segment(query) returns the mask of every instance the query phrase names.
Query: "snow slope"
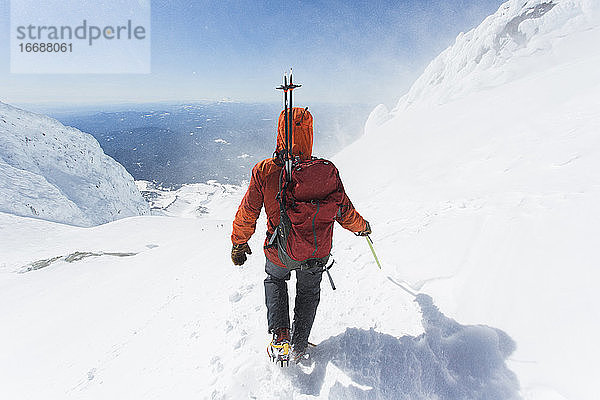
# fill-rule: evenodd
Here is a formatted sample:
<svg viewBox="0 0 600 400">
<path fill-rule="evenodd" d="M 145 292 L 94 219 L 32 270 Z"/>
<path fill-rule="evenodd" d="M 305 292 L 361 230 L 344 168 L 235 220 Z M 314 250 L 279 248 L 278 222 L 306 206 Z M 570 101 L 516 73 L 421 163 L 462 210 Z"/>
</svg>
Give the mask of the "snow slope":
<svg viewBox="0 0 600 400">
<path fill-rule="evenodd" d="M 262 286 L 263 256 L 252 256 L 244 268 L 234 268 L 229 261 L 229 227 L 224 220 L 158 217 L 128 218 L 93 228 L 81 228 L 0 213 L 0 235 L 4 265 L 0 265 L 0 313 L 5 329 L 0 331 L 0 381 L 4 397 L 25 399 L 184 398 L 221 399 L 393 398 L 500 399 L 517 398 L 518 381 L 503 361 L 514 349 L 514 343 L 504 332 L 481 325 L 465 326 L 445 317 L 425 294 L 418 297 L 422 317 L 413 302 L 381 275 L 375 275 L 366 253 L 349 250 L 349 256 L 359 258 L 353 262 L 341 253 L 338 259 L 347 268 L 334 271 L 339 294 L 324 286 L 322 304 L 312 340 L 320 344 L 313 353 L 314 369 L 282 369 L 266 359 L 265 348 L 268 341 Z M 260 249 L 259 239 L 250 243 L 255 250 Z"/>
<path fill-rule="evenodd" d="M 229 258 L 230 222 L 243 192 L 209 189 L 220 202 L 211 213 L 196 215 L 197 205 L 217 203 L 197 198 L 200 189 L 192 186 L 178 193 L 173 212 L 202 218 L 134 217 L 91 228 L 79 228 L 0 212 L 0 316 L 3 328 L 0 332 L 0 387 L 7 398 L 84 399 L 127 398 L 278 399 L 478 399 L 585 400 L 597 398 L 600 323 L 596 242 L 600 233 L 600 177 L 598 173 L 600 116 L 600 26 L 594 1 L 561 1 L 536 20 L 523 20 L 523 31 L 532 23 L 542 26 L 499 64 L 489 64 L 486 74 L 502 76 L 502 70 L 514 71 L 509 78 L 475 84 L 477 72 L 447 75 L 437 87 L 416 83 L 411 104 L 402 102 L 391 114 L 382 106 L 373 112 L 364 137 L 335 158 L 350 197 L 375 230 L 372 237 L 384 268 L 379 272 L 364 240 L 338 228 L 335 232 L 333 277 L 338 288 L 333 292 L 325 280 L 312 336 L 314 367 L 281 369 L 268 361 L 264 350 L 268 340 L 262 284 L 264 261 L 261 251 L 265 221 L 262 217 L 250 245 L 254 252 L 242 268 L 233 267 Z M 486 21 L 512 21 L 540 2 L 510 2 Z M 472 48 L 460 40 L 440 57 L 455 56 L 432 62 L 442 70 L 460 71 L 453 63 Z M 396 284 L 403 280 L 422 292 L 415 300 Z M 500 23 L 488 25 L 493 38 L 504 29 Z M 478 28 L 476 37 L 484 38 L 487 30 Z"/>
<path fill-rule="evenodd" d="M 426 69 L 413 85 L 407 94 L 401 98 L 395 110 L 399 112 L 412 106 L 423 106 L 445 103 L 477 91 L 495 87 L 517 80 L 528 74 L 533 73 L 557 62 L 564 62 L 566 58 L 579 55 L 575 46 L 573 53 L 555 53 L 554 48 L 567 36 L 596 27 L 600 10 L 600 6 L 596 0 L 510 0 L 503 4 L 496 13 L 488 17 L 476 28 L 457 37 L 455 44 L 440 54 Z"/>
<path fill-rule="evenodd" d="M 133 179 L 123 167 L 105 154 L 92 136 L 63 125 L 54 119 L 22 110 L 0 103 L 0 211 L 81 226 L 90 226 L 108 222 L 120 218 L 148 213 L 148 207 L 135 186 Z"/>
<path fill-rule="evenodd" d="M 346 185 L 369 218 L 373 220 L 374 238 L 391 273 L 413 282 L 426 281 L 424 290 L 435 298 L 449 316 L 465 323 L 483 323 L 505 330 L 517 343 L 517 352 L 511 357 L 510 368 L 518 373 L 524 398 L 575 399 L 597 399 L 596 378 L 599 374 L 600 298 L 597 293 L 599 259 L 596 249 L 600 231 L 600 164 L 600 21 L 597 1 L 554 1 L 543 16 L 539 11 L 540 1 L 509 1 L 474 30 L 458 37 L 456 44 L 438 56 L 390 114 L 381 105 L 371 114 L 366 135 L 337 158 L 341 171 L 350 170 Z M 352 169 L 355 159 L 370 160 L 364 168 Z"/>
</svg>

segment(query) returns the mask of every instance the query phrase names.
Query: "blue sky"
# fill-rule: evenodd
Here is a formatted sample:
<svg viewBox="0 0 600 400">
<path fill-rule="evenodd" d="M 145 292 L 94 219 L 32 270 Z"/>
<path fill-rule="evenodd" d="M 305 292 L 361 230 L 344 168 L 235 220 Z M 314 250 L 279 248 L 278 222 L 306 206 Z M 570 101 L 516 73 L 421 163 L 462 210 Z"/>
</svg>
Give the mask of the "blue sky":
<svg viewBox="0 0 600 400">
<path fill-rule="evenodd" d="M 15 103 L 57 102 L 70 103 L 96 103 L 174 101 L 227 98 L 244 101 L 279 101 L 279 95 L 273 89 L 286 69 L 293 65 L 297 80 L 305 85 L 297 98 L 307 102 L 357 102 L 394 104 L 426 66 L 429 61 L 453 42 L 457 35 L 476 26 L 488 15 L 496 11 L 502 0 L 417 1 L 282 1 L 152 1 L 152 74 L 124 75 L 28 75 L 10 74 L 8 39 L 10 34 L 9 0 L 0 0 L 0 37 L 0 52 L 7 56 L 0 58 L 0 101 Z"/>
</svg>

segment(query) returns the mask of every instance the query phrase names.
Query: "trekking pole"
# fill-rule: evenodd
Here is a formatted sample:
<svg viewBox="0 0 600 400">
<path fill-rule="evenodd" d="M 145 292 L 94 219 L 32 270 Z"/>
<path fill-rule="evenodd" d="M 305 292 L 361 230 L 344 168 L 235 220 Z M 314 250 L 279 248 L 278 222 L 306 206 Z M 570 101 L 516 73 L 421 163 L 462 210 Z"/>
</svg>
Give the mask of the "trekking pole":
<svg viewBox="0 0 600 400">
<path fill-rule="evenodd" d="M 287 71 L 284 75 L 283 84 L 276 88 L 283 91 L 284 97 L 284 130 L 285 134 L 284 163 L 284 167 L 287 173 L 288 180 L 290 179 L 292 162 L 293 126 L 293 100 L 292 91 L 297 88 L 302 86 L 293 83 L 292 69 L 290 69 L 289 82 L 288 81 Z"/>
<path fill-rule="evenodd" d="M 291 165 L 293 161 L 292 146 L 293 148 L 293 118 L 294 120 L 293 113 L 293 90 L 303 85 L 297 85 L 293 83 L 293 71 L 290 67 L 289 83 L 288 87 L 289 93 L 289 115 L 288 119 L 289 127 L 288 131 L 289 133 L 289 140 L 288 144 L 289 154 L 289 173 L 291 178 Z"/>
<path fill-rule="evenodd" d="M 369 235 L 366 235 L 365 237 L 372 253 L 379 268 L 380 269 L 382 268 L 377 256 L 374 249 L 372 240 L 371 239 Z"/>
<path fill-rule="evenodd" d="M 289 118 L 288 108 L 289 106 L 288 97 L 288 93 L 287 73 L 285 72 L 283 80 L 283 85 L 279 87 L 283 92 L 284 96 L 284 129 L 285 135 L 284 133 L 285 138 L 284 159 L 284 167 L 289 174 L 288 167 L 288 162 L 291 156 L 291 152 L 289 146 L 289 122 L 288 124 Z"/>
<path fill-rule="evenodd" d="M 288 130 L 289 134 L 288 143 L 289 156 L 290 164 L 293 156 L 292 154 L 293 132 L 293 102 L 292 97 L 293 93 L 292 82 L 293 81 L 292 70 L 290 69 L 289 83 L 288 87 L 289 93 L 289 109 L 288 122 L 289 126 Z M 291 176 L 291 169 L 288 171 Z M 291 168 L 291 164 L 290 167 Z"/>
</svg>

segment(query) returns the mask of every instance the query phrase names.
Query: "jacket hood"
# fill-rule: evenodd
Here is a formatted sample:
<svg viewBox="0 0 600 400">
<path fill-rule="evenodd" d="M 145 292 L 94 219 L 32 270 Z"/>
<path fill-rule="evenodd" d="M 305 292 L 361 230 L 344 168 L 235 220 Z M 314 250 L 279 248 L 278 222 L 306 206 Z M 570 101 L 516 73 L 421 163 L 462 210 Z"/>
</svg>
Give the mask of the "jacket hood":
<svg viewBox="0 0 600 400">
<path fill-rule="evenodd" d="M 313 118 L 308 108 L 294 107 L 293 110 L 293 124 L 292 147 L 292 155 L 300 156 L 303 159 L 309 159 L 312 155 L 313 133 Z M 276 151 L 279 152 L 285 149 L 285 126 L 284 110 L 280 114 L 278 122 L 278 130 Z"/>
</svg>

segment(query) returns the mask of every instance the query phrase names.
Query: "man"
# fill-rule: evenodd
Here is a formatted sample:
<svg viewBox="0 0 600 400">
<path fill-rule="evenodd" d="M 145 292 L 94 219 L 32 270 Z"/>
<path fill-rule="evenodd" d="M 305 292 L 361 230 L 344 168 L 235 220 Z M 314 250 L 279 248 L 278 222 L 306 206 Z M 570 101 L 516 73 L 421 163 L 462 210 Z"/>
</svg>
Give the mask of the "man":
<svg viewBox="0 0 600 400">
<path fill-rule="evenodd" d="M 234 265 L 242 265 L 247 259 L 246 254 L 252 254 L 247 242 L 255 231 L 257 219 L 264 204 L 267 217 L 267 236 L 265 242 L 266 268 L 267 277 L 264 281 L 268 323 L 268 331 L 274 335 L 269 347 L 271 355 L 274 349 L 291 344 L 292 350 L 292 359 L 297 362 L 305 355 L 309 336 L 315 317 L 320 298 L 320 285 L 323 271 L 296 270 L 296 294 L 292 330 L 290 335 L 290 323 L 287 286 L 286 281 L 290 279 L 291 271 L 279 258 L 277 248 L 267 246 L 280 220 L 280 207 L 276 198 L 279 190 L 281 173 L 283 164 L 280 157 L 285 147 L 284 111 L 279 115 L 277 141 L 275 157 L 262 160 L 254 166 L 249 187 L 240 205 L 233 222 L 233 231 L 231 237 L 233 244 L 231 256 Z M 292 112 L 294 129 L 292 137 L 292 155 L 304 160 L 310 159 L 312 154 L 313 132 L 313 119 L 308 109 L 294 107 Z M 336 220 L 345 228 L 360 235 L 367 235 L 371 233 L 370 226 L 354 208 L 347 195 L 343 193 L 342 200 L 339 204 Z"/>
</svg>

